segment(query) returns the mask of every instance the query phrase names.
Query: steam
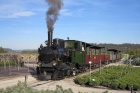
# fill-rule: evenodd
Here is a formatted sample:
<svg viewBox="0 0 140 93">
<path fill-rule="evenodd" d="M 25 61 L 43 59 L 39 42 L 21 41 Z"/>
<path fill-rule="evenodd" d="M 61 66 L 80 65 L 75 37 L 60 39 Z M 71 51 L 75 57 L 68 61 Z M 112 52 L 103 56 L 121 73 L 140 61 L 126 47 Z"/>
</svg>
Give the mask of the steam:
<svg viewBox="0 0 140 93">
<path fill-rule="evenodd" d="M 47 4 L 48 2 L 49 8 L 47 12 L 46 11 L 47 21 L 46 20 L 48 31 L 53 31 L 53 28 L 55 27 L 53 27 L 55 23 L 58 18 L 59 14 L 59 10 L 60 12 L 62 5 L 63 7 L 63 3 L 62 0 L 46 0 Z"/>
</svg>

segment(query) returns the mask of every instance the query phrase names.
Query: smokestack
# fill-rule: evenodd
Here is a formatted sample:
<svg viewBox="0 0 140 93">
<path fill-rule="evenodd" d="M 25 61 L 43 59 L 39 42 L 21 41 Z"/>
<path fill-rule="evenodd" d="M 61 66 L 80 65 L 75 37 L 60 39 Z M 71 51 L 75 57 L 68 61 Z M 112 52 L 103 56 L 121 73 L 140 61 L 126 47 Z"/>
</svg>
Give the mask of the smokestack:
<svg viewBox="0 0 140 93">
<path fill-rule="evenodd" d="M 51 46 L 52 44 L 53 35 L 53 31 L 54 27 L 53 27 L 55 23 L 58 18 L 59 14 L 59 10 L 60 11 L 62 6 L 63 6 L 62 0 L 46 0 L 46 2 L 47 2 L 49 7 L 47 13 L 46 11 L 47 22 L 46 20 L 48 31 L 48 40 L 49 44 L 47 45 Z"/>
<path fill-rule="evenodd" d="M 51 46 L 52 44 L 52 40 L 53 36 L 52 38 L 53 34 L 53 31 L 48 31 L 48 46 Z"/>
</svg>

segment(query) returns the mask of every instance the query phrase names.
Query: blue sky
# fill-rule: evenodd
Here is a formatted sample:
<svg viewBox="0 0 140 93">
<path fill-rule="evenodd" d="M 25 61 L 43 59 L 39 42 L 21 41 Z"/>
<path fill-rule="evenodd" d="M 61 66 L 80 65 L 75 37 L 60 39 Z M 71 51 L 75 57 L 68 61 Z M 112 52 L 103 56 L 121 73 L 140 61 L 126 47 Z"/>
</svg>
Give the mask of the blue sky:
<svg viewBox="0 0 140 93">
<path fill-rule="evenodd" d="M 113 43 L 117 44 L 128 43 L 133 43 L 140 44 L 140 37 L 139 39 L 140 31 L 140 0 L 63 0 L 64 5 L 60 11 L 60 15 L 54 26 L 53 38 L 58 38 L 67 39 L 67 37 L 78 40 L 90 43 Z M 48 8 L 48 6 L 45 0 L 0 0 L 0 47 L 9 48 L 18 50 L 19 49 L 37 49 L 40 45 L 41 43 L 44 44 L 44 41 L 48 38 L 47 33 L 46 19 L 46 15 L 45 15 Z"/>
</svg>

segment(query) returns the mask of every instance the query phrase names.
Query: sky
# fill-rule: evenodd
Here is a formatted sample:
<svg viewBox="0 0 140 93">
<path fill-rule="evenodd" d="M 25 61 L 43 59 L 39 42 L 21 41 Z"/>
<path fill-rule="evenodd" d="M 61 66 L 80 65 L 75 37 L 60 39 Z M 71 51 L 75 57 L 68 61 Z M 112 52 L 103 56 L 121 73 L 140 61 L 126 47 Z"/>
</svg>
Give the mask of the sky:
<svg viewBox="0 0 140 93">
<path fill-rule="evenodd" d="M 63 6 L 58 17 L 58 19 L 54 25 L 53 38 L 60 38 L 66 40 L 68 36 L 71 39 L 82 41 L 89 43 L 111 43 L 118 44 L 129 43 L 140 44 L 140 37 L 139 39 L 140 33 L 140 0 L 63 0 Z M 36 49 L 40 46 L 41 42 L 45 46 L 44 41 L 48 39 L 48 32 L 46 22 L 46 12 L 48 9 L 48 5 L 45 0 L 0 0 L 0 47 L 6 48 L 10 48 L 15 50 L 28 49 Z"/>
</svg>

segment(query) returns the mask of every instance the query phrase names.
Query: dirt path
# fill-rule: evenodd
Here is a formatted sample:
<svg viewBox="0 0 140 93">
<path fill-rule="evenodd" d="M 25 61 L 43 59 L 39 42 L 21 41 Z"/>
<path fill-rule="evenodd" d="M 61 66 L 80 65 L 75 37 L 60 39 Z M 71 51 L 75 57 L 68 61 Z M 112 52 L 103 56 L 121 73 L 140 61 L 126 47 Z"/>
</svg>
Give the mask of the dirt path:
<svg viewBox="0 0 140 93">
<path fill-rule="evenodd" d="M 72 89 L 74 93 L 80 93 L 78 92 L 87 93 L 94 93 L 92 92 L 97 93 L 102 93 L 106 91 L 108 91 L 108 93 L 130 93 L 130 91 L 115 90 L 110 89 L 106 88 L 103 89 L 90 87 L 83 87 L 74 83 L 73 80 L 73 78 L 69 78 L 71 79 L 66 79 L 62 80 L 49 82 L 44 84 L 41 84 L 41 82 L 37 84 L 40 86 L 37 86 L 33 87 L 34 89 L 43 90 L 49 89 L 50 90 L 55 90 L 56 89 L 56 85 L 62 86 L 64 88 L 62 89 L 67 89 L 71 88 Z"/>
</svg>

